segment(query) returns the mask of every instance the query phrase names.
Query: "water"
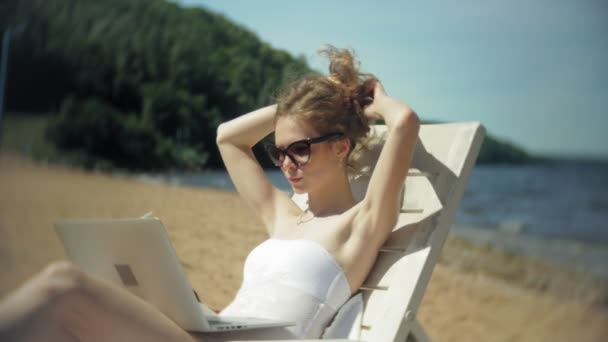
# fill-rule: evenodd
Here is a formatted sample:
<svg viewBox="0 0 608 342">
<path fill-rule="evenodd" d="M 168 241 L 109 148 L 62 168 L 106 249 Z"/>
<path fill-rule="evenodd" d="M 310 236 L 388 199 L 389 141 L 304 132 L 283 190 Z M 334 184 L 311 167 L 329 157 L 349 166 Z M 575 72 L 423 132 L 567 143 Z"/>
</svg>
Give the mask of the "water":
<svg viewBox="0 0 608 342">
<path fill-rule="evenodd" d="M 468 185 L 456 219 L 456 223 L 490 229 L 506 229 L 515 230 L 522 234 L 564 240 L 574 240 L 592 243 L 608 244 L 608 162 L 575 162 L 563 161 L 549 164 L 518 166 L 479 166 L 474 169 Z"/>
<path fill-rule="evenodd" d="M 180 185 L 219 189 L 229 191 L 236 191 L 235 187 L 226 171 L 214 170 L 210 170 L 199 173 L 188 173 L 159 176 L 153 176 L 152 178 Z M 268 170 L 266 173 L 271 182 L 280 189 L 286 192 L 290 192 L 291 188 L 288 182 L 279 170 Z"/>
<path fill-rule="evenodd" d="M 608 162 L 584 162 L 559 161 L 543 164 L 516 166 L 476 166 L 470 178 L 456 218 L 456 226 L 452 234 L 485 244 L 491 244 L 507 250 L 577 267 L 608 279 L 608 195 Z M 201 173 L 189 174 L 165 175 L 154 179 L 181 185 L 212 188 L 234 191 L 234 186 L 225 171 L 206 171 Z M 289 192 L 291 188 L 279 170 L 266 171 L 269 178 L 279 189 Z"/>
<path fill-rule="evenodd" d="M 561 161 L 543 164 L 518 166 L 478 166 L 474 169 L 456 218 L 457 229 L 451 230 L 453 234 L 479 243 L 493 245 L 505 250 L 546 260 L 552 263 L 567 265 L 584 272 L 588 272 L 608 280 L 608 166 L 608 162 L 583 162 Z"/>
<path fill-rule="evenodd" d="M 476 166 L 470 178 L 456 218 L 456 225 L 472 226 L 484 229 L 508 231 L 513 233 L 564 240 L 573 240 L 594 243 L 608 244 L 608 162 L 584 162 L 559 161 L 545 164 L 515 166 L 500 166 L 484 165 Z M 235 191 L 234 187 L 227 173 L 223 171 L 206 171 L 201 173 L 167 175 L 155 178 L 181 185 L 212 188 Z M 289 192 L 291 187 L 278 170 L 268 170 L 267 174 L 270 180 L 280 189 Z"/>
</svg>

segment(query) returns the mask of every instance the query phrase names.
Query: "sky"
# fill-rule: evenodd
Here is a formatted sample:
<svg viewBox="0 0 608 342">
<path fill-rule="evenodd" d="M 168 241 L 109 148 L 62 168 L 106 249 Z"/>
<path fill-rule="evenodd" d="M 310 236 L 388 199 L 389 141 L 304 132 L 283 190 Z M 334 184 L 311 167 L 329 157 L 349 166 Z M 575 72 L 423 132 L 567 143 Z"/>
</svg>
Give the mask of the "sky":
<svg viewBox="0 0 608 342">
<path fill-rule="evenodd" d="M 261 40 L 296 56 L 303 55 L 314 69 L 327 72 L 327 62 L 316 53 L 325 44 L 353 49 L 360 60 L 362 71 L 374 73 L 383 83 L 389 95 L 408 103 L 423 120 L 458 121 L 481 121 L 492 135 L 522 147 L 533 154 L 572 157 L 587 157 L 608 159 L 608 38 L 608 2 L 604 0 L 549 0 L 371 1 L 321 0 L 301 1 L 255 0 L 177 0 L 184 6 L 201 6 L 218 13 L 256 33 Z"/>
</svg>

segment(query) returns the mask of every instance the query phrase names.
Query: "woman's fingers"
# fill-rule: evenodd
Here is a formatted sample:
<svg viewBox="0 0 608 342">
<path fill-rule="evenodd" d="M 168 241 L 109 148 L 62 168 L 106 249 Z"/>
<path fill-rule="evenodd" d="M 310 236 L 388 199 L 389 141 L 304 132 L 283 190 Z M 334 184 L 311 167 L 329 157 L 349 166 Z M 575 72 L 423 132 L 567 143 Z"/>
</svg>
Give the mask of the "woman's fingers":
<svg viewBox="0 0 608 342">
<path fill-rule="evenodd" d="M 375 80 L 373 91 L 373 97 L 370 104 L 364 108 L 364 115 L 369 119 L 375 120 L 376 119 L 380 119 L 382 115 L 379 115 L 379 102 L 382 102 L 383 98 L 387 96 L 383 86 L 379 80 Z"/>
<path fill-rule="evenodd" d="M 377 99 L 375 98 L 374 98 L 372 103 L 366 107 L 365 108 L 363 112 L 365 116 L 369 119 L 374 120 L 379 118 L 380 117 L 378 113 Z"/>
<path fill-rule="evenodd" d="M 374 96 L 375 100 L 378 96 L 378 95 L 385 96 L 387 95 L 385 90 L 382 84 L 379 80 L 377 80 L 375 85 L 374 92 Z"/>
</svg>

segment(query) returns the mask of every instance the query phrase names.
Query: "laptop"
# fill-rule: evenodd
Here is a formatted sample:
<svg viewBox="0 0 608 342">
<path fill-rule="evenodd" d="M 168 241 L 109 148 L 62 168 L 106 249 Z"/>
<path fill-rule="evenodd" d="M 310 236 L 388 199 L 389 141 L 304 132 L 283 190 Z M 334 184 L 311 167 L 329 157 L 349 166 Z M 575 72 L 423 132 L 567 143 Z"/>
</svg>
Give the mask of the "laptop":
<svg viewBox="0 0 608 342">
<path fill-rule="evenodd" d="M 204 304 L 198 302 L 197 297 L 177 256 L 167 233 L 160 219 L 147 215 L 140 218 L 72 220 L 57 222 L 55 228 L 71 261 L 84 271 L 123 287 L 154 306 L 185 330 L 207 332 L 291 326 L 294 322 L 245 317 L 227 317 L 217 315 Z"/>
</svg>

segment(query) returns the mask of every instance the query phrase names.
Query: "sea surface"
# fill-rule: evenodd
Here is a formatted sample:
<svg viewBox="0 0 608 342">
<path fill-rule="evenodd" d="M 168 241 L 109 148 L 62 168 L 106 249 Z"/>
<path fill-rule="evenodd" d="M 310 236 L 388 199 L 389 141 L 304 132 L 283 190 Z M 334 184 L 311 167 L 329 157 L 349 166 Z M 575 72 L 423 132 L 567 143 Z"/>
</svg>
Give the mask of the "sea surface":
<svg viewBox="0 0 608 342">
<path fill-rule="evenodd" d="M 477 166 L 473 171 L 456 219 L 457 223 L 482 227 L 517 230 L 521 233 L 541 237 L 582 241 L 592 243 L 608 244 L 608 162 L 584 162 L 562 161 L 548 163 L 520 166 Z"/>
<path fill-rule="evenodd" d="M 525 165 L 478 165 L 473 170 L 456 218 L 455 235 L 486 243 L 491 243 L 512 251 L 550 259 L 559 259 L 563 262 L 581 266 L 596 273 L 608 276 L 608 161 L 598 162 L 588 162 L 563 160 Z M 228 191 L 236 191 L 226 171 L 205 171 L 200 173 L 177 174 L 142 177 L 180 185 L 221 189 Z M 266 173 L 273 183 L 282 190 L 289 192 L 291 188 L 279 170 L 271 170 Z"/>
</svg>

